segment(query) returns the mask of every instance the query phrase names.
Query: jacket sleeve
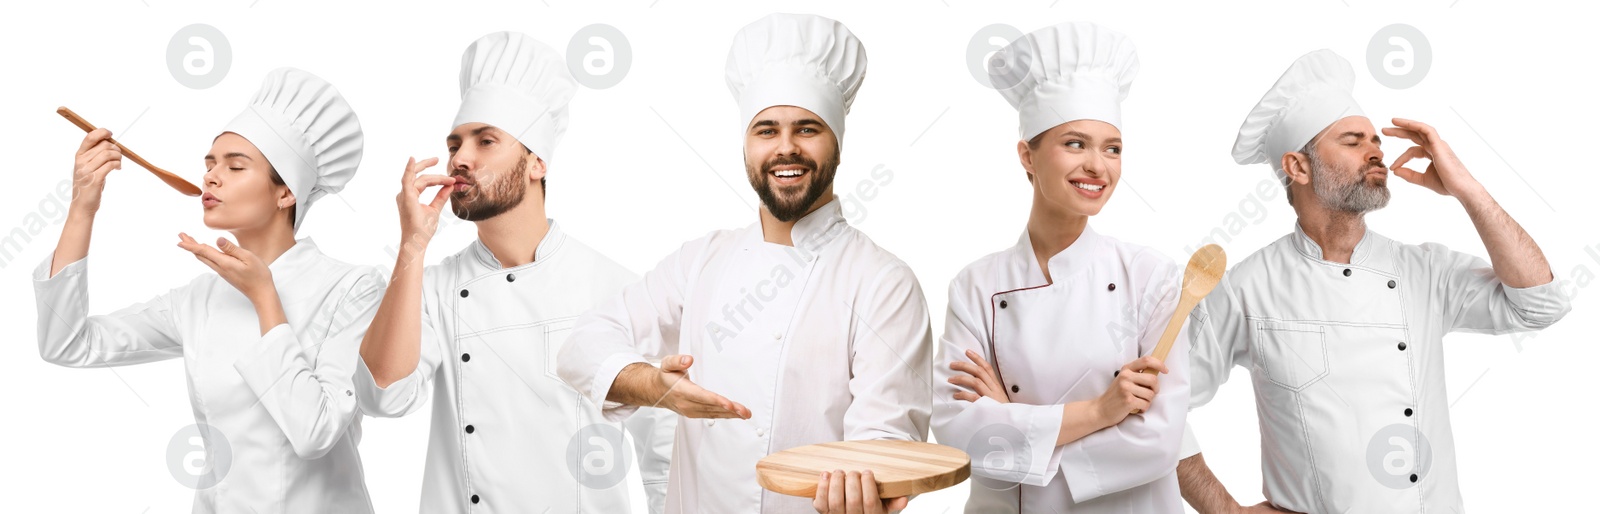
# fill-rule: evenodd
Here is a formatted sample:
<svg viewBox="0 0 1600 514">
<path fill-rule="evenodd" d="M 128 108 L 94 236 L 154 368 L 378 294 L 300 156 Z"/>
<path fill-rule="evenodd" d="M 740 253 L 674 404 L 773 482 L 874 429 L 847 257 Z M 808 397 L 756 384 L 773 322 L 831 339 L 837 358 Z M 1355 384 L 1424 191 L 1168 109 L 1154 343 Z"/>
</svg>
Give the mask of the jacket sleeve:
<svg viewBox="0 0 1600 514">
<path fill-rule="evenodd" d="M 183 289 L 175 289 L 146 301 L 129 306 L 107 315 L 88 316 L 87 258 L 69 264 L 53 276 L 49 276 L 53 256 L 47 256 L 34 271 L 33 278 L 37 307 L 37 339 L 40 355 L 46 362 L 67 367 L 117 366 L 150 362 L 181 357 L 183 352 L 173 306 L 174 298 L 183 295 Z"/>
<path fill-rule="evenodd" d="M 342 439 L 351 425 L 359 422 L 359 413 L 352 380 L 360 343 L 374 315 L 383 293 L 383 280 L 376 270 L 365 269 L 354 274 L 354 280 L 341 280 L 337 290 L 328 293 L 337 299 L 331 303 L 324 300 L 323 312 L 318 312 L 298 331 L 286 322 L 272 328 L 237 358 L 233 366 L 288 439 L 296 454 L 303 459 L 316 459 L 324 455 Z M 299 334 L 323 334 L 320 340 L 303 340 Z"/>
<path fill-rule="evenodd" d="M 849 389 L 852 399 L 843 416 L 844 440 L 890 439 L 914 441 L 926 441 L 932 404 L 931 399 L 931 329 L 924 296 L 911 269 L 899 260 L 880 270 L 860 303 L 853 305 L 851 314 L 850 371 Z"/>
<path fill-rule="evenodd" d="M 957 373 L 948 367 L 952 362 L 968 362 L 965 351 L 975 351 L 990 363 L 996 362 L 986 345 L 990 337 L 982 293 L 973 291 L 959 275 L 950 285 L 945 329 L 940 342 L 941 353 L 934 367 L 932 426 L 934 437 L 941 443 L 963 449 L 970 454 L 972 475 L 987 479 L 1038 486 L 1046 485 L 1054 476 L 1059 456 L 1056 443 L 1062 421 L 1064 405 L 1030 405 L 1018 403 L 1001 403 L 987 397 L 971 402 L 955 399 L 954 395 L 963 389 L 947 381 Z"/>
<path fill-rule="evenodd" d="M 673 411 L 662 408 L 648 408 L 639 412 L 624 421 L 625 428 L 632 434 L 635 450 L 635 454 L 639 456 L 637 463 L 651 514 L 662 514 L 665 510 L 665 500 L 676 427 L 679 416 Z"/>
<path fill-rule="evenodd" d="M 386 387 L 380 387 L 358 352 L 353 380 L 359 405 L 365 415 L 394 418 L 407 415 L 421 408 L 431 398 L 436 374 L 443 363 L 446 337 L 437 327 L 435 320 L 439 311 L 435 301 L 433 282 L 436 278 L 431 269 L 426 272 L 423 288 L 419 356 L 417 366 L 410 374 Z"/>
<path fill-rule="evenodd" d="M 1186 332 L 1189 322 L 1185 320 L 1165 362 L 1170 373 L 1159 375 L 1160 389 L 1145 412 L 1141 414 L 1131 414 L 1118 423 L 1063 445 L 1060 466 L 1075 502 L 1080 503 L 1152 482 L 1175 471 L 1184 437 L 1184 431 L 1190 396 L 1190 354 Z M 1139 298 L 1160 298 L 1140 306 L 1143 326 L 1139 333 L 1139 355 L 1149 355 L 1156 347 L 1178 305 L 1180 275 L 1175 265 L 1163 258 L 1163 263 L 1147 276 L 1145 291 Z"/>
<path fill-rule="evenodd" d="M 1499 335 L 1514 332 L 1539 330 L 1554 324 L 1571 311 L 1571 300 L 1559 291 L 1558 281 L 1554 280 L 1544 284 L 1525 288 L 1512 288 L 1499 280 L 1490 264 L 1475 256 L 1450 250 L 1440 244 L 1428 243 L 1420 246 L 1427 252 L 1435 298 L 1446 312 L 1450 330 Z"/>
<path fill-rule="evenodd" d="M 558 374 L 563 381 L 601 408 L 605 420 L 619 421 L 634 413 L 639 407 L 607 401 L 609 391 L 621 370 L 632 363 L 658 361 L 664 356 L 677 353 L 685 298 L 692 264 L 699 259 L 700 242 L 691 242 L 669 255 L 639 280 L 624 287 L 619 295 L 604 301 L 578 318 L 558 357 Z"/>
<path fill-rule="evenodd" d="M 1250 359 L 1248 351 L 1248 326 L 1236 291 L 1231 285 L 1231 269 L 1212 292 L 1198 303 L 1190 315 L 1180 339 L 1189 341 L 1188 352 L 1189 391 L 1188 408 L 1199 408 L 1213 399 L 1218 388 L 1228 380 L 1235 365 L 1249 365 Z M 1186 430 L 1179 458 L 1188 458 L 1202 451 L 1192 430 Z M 1169 364 L 1173 359 L 1169 356 Z"/>
</svg>

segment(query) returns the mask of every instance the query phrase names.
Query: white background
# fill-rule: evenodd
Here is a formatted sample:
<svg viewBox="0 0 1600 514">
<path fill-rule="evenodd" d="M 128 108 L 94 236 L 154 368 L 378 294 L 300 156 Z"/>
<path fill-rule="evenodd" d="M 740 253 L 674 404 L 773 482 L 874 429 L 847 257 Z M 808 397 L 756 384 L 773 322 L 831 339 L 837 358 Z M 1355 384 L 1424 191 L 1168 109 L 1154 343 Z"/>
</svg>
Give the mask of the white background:
<svg viewBox="0 0 1600 514">
<path fill-rule="evenodd" d="M 807 3 L 655 1 L 389 2 L 88 0 L 8 4 L 0 40 L 4 81 L 0 139 L 9 162 L 0 229 L 20 245 L 0 253 L 6 337 L 1 345 L 5 477 L 0 488 L 6 511 L 187 512 L 193 494 L 170 477 L 164 460 L 169 437 L 192 421 L 180 360 L 113 369 L 65 369 L 45 364 L 36 354 L 31 269 L 53 251 L 66 200 L 56 196 L 83 133 L 52 112 L 66 104 L 154 162 L 198 183 L 208 142 L 246 103 L 266 72 L 281 65 L 304 68 L 336 84 L 361 116 L 367 143 L 361 171 L 342 194 L 319 201 L 301 232 L 337 259 L 389 268 L 398 230 L 393 199 L 406 157 L 439 156 L 458 100 L 457 72 L 462 49 L 481 34 L 499 30 L 525 31 L 561 50 L 579 28 L 599 22 L 619 28 L 632 47 L 632 67 L 615 88 L 580 91 L 549 175 L 549 211 L 572 234 L 640 273 L 685 240 L 754 221 L 755 198 L 743 177 L 735 106 L 723 80 L 726 52 L 735 30 L 770 11 L 811 12 L 839 19 L 864 41 L 871 70 L 851 112 L 836 192 L 847 196 L 880 164 L 894 172 L 870 199 L 856 194 L 851 221 L 918 272 L 938 332 L 943 330 L 947 281 L 965 264 L 1014 243 L 1025 221 L 1031 195 L 1015 156 L 1016 114 L 998 94 L 976 82 L 967 69 L 968 41 L 983 26 L 1005 22 L 1025 32 L 1061 21 L 1093 20 L 1129 33 L 1138 46 L 1143 69 L 1124 108 L 1124 189 L 1092 223 L 1103 233 L 1162 250 L 1177 261 L 1218 227 L 1232 236 L 1224 245 L 1234 262 L 1292 230 L 1293 214 L 1279 192 L 1256 196 L 1269 167 L 1236 165 L 1228 154 L 1239 123 L 1261 94 L 1298 55 L 1325 46 L 1352 60 L 1359 74 L 1356 95 L 1378 126 L 1398 115 L 1434 124 L 1476 176 L 1541 245 L 1576 308 L 1563 322 L 1531 338 L 1451 335 L 1446 366 L 1462 493 L 1475 512 L 1521 512 L 1587 504 L 1597 452 L 1589 373 L 1596 359 L 1593 275 L 1600 272 L 1595 160 L 1594 13 L 1585 2 L 1315 0 L 1304 2 L 1030 2 Z M 210 240 L 197 200 L 179 195 L 130 162 L 109 180 L 91 251 L 93 311 L 101 314 L 166 290 L 209 270 L 174 245 L 180 230 Z M 1247 505 L 1261 500 L 1257 422 L 1246 370 L 1239 369 L 1214 402 L 1190 415 L 1215 474 Z M 415 512 L 428 427 L 426 410 L 403 420 L 367 419 L 360 448 L 378 512 Z M 1371 227 L 1399 241 L 1439 243 L 1487 257 L 1460 204 L 1394 178 L 1392 205 L 1367 217 Z M 195 23 L 216 26 L 231 43 L 232 68 L 217 86 L 195 91 L 176 82 L 164 61 L 168 42 L 179 28 Z M 1374 81 L 1364 58 L 1373 33 L 1394 22 L 1418 27 L 1432 46 L 1432 67 L 1419 85 L 1396 91 Z M 476 237 L 469 223 L 445 223 L 427 258 L 435 263 Z M 960 511 L 966 484 L 919 498 L 908 512 Z M 1409 144 L 1385 138 L 1391 160 Z"/>
</svg>

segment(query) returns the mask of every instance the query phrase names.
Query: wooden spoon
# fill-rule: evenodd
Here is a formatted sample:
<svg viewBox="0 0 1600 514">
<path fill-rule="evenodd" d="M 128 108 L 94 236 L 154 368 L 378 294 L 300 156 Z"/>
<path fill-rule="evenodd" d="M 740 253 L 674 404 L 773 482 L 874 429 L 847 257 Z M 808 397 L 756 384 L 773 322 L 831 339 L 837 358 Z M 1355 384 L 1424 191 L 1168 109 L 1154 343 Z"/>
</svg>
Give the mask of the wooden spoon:
<svg viewBox="0 0 1600 514">
<path fill-rule="evenodd" d="M 1198 303 L 1218 285 L 1226 269 L 1227 258 L 1223 249 L 1215 244 L 1209 244 L 1196 251 L 1188 261 L 1182 281 L 1178 306 L 1152 354 L 1159 360 L 1164 362 L 1185 320 Z M 1144 369 L 1145 374 L 1157 374 L 1155 369 Z M 1136 409 L 1135 414 L 1141 413 Z"/>
<path fill-rule="evenodd" d="M 114 139 L 108 139 L 119 148 L 124 155 L 154 174 L 161 180 L 171 187 L 188 196 L 200 196 L 202 192 L 200 188 L 175 174 L 153 165 Z M 57 108 L 56 112 L 86 132 L 93 132 L 97 128 L 65 106 Z"/>
</svg>

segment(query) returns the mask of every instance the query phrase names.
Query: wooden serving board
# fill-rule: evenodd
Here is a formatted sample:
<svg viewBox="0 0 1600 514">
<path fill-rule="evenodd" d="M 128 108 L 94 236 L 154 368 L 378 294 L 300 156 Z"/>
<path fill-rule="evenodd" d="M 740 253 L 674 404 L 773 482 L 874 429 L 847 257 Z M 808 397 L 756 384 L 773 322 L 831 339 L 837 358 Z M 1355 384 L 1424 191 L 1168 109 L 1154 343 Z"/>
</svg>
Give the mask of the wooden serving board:
<svg viewBox="0 0 1600 514">
<path fill-rule="evenodd" d="M 879 498 L 893 498 L 935 491 L 957 485 L 970 476 L 970 460 L 967 454 L 956 448 L 932 443 L 892 440 L 865 440 L 822 443 L 789 449 L 769 455 L 756 465 L 759 484 L 765 489 L 782 494 L 809 498 L 814 497 L 821 472 L 834 470 L 853 471 L 871 470 L 877 482 Z"/>
</svg>

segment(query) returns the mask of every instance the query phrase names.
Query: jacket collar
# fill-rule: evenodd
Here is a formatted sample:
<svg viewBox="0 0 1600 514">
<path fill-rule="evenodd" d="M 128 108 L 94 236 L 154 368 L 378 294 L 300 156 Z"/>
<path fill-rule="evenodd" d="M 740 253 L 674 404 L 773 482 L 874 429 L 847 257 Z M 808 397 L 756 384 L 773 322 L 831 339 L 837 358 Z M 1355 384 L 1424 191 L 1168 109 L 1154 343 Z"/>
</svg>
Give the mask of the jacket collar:
<svg viewBox="0 0 1600 514">
<path fill-rule="evenodd" d="M 1307 235 L 1297 220 L 1295 224 L 1295 231 L 1290 237 L 1291 242 L 1297 251 L 1307 258 L 1316 261 L 1323 261 L 1323 252 L 1319 244 Z M 1350 265 L 1360 265 L 1370 257 L 1375 246 L 1374 242 L 1377 237 L 1381 237 L 1368 228 L 1363 234 L 1362 238 L 1353 250 Z"/>
<path fill-rule="evenodd" d="M 523 266 L 527 266 L 542 262 L 555 255 L 562 247 L 566 237 L 559 224 L 553 219 L 546 218 L 550 229 L 539 243 L 536 249 L 534 261 Z M 473 257 L 483 265 L 493 270 L 498 270 L 503 268 L 500 262 L 480 239 L 475 239 L 471 246 Z"/>
<path fill-rule="evenodd" d="M 309 267 L 320 253 L 318 247 L 310 237 L 297 239 L 295 244 L 289 248 L 270 263 L 267 267 L 274 277 L 288 278 L 299 274 Z"/>
<path fill-rule="evenodd" d="M 843 214 L 839 199 L 836 195 L 832 200 L 796 221 L 791 230 L 791 240 L 794 244 L 793 249 L 804 255 L 814 255 L 843 233 L 849 226 Z M 753 226 L 747 243 L 751 245 L 758 245 L 766 240 L 759 219 Z"/>
<path fill-rule="evenodd" d="M 1043 270 L 1039 267 L 1028 232 L 1024 230 L 1017 244 L 1012 250 L 1015 256 L 1023 262 L 1025 283 L 1043 285 L 1049 282 L 1059 282 L 1061 278 L 1067 277 L 1087 268 L 1103 239 L 1092 227 L 1085 225 L 1083 233 L 1070 245 L 1048 259 L 1048 267 L 1054 280 L 1047 281 Z"/>
</svg>

